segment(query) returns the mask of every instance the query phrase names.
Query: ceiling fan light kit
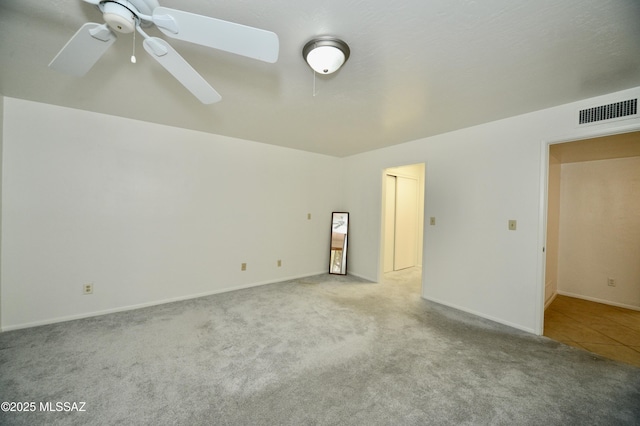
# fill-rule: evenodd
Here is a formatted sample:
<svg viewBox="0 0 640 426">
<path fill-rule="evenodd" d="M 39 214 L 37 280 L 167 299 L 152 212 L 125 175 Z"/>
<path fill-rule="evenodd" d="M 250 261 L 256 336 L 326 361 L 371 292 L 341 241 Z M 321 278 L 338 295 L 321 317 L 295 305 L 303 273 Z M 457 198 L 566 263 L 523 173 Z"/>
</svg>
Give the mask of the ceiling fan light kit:
<svg viewBox="0 0 640 426">
<path fill-rule="evenodd" d="M 137 32 L 144 37 L 143 45 L 148 53 L 186 88 L 203 103 L 208 104 L 220 101 L 221 97 L 187 61 L 163 39 L 147 35 L 143 29 L 155 25 L 165 36 L 275 64 L 279 54 L 279 40 L 277 34 L 269 31 L 169 8 L 161 7 L 157 0 L 81 0 L 99 8 L 106 24 L 86 23 L 78 30 L 50 63 L 49 67 L 58 71 L 80 77 L 89 71 L 115 41 L 117 37 L 116 33 L 132 33 Z M 135 62 L 134 55 L 131 62 Z"/>
<path fill-rule="evenodd" d="M 346 62 L 350 55 L 350 47 L 343 41 L 329 36 L 315 38 L 306 43 L 302 51 L 302 55 L 307 63 L 316 73 L 323 74 L 330 74 L 336 71 Z"/>
</svg>

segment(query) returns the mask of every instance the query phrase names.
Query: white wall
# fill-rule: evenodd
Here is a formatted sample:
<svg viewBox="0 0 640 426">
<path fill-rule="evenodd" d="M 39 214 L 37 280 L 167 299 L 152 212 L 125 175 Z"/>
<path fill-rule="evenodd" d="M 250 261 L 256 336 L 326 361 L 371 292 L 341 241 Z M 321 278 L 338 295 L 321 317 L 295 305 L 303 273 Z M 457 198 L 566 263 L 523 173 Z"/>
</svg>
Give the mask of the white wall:
<svg viewBox="0 0 640 426">
<path fill-rule="evenodd" d="M 562 164 L 559 251 L 558 289 L 560 293 L 627 307 L 640 308 L 640 157 L 624 158 Z M 607 285 L 608 278 L 614 278 L 617 282 L 615 288 Z"/>
<path fill-rule="evenodd" d="M 5 103 L 2 227 L 2 328 L 6 330 L 168 301 L 324 272 L 328 269 L 330 213 L 344 208 L 340 188 L 340 160 L 332 157 L 192 131 L 8 98 Z M 83 283 L 94 283 L 94 295 L 82 295 Z M 242 262 L 249 264 L 246 272 L 239 271 Z M 281 269 L 275 265 L 278 259 L 283 261 Z"/>
<path fill-rule="evenodd" d="M 2 330 L 2 261 L 1 263 L 2 255 L 2 213 L 3 209 L 2 206 L 3 168 L 3 145 L 4 133 L 3 129 L 4 119 L 4 96 L 0 95 L 0 330 Z"/>
<path fill-rule="evenodd" d="M 380 270 L 382 170 L 402 164 L 426 163 L 425 217 L 436 216 L 437 225 L 424 227 L 423 294 L 426 298 L 531 332 L 541 333 L 544 284 L 545 213 L 544 193 L 548 159 L 543 154 L 548 143 L 586 138 L 640 126 L 639 119 L 576 128 L 577 108 L 640 96 L 640 88 L 528 114 L 340 159 L 212 135 L 12 99 L 5 99 L 2 241 L 2 327 L 8 329 L 187 297 L 326 271 L 328 260 L 328 227 L 331 210 L 351 212 L 349 273 L 376 280 Z M 81 285 L 93 281 L 96 294 L 81 296 Z M 518 231 L 507 231 L 507 220 L 517 219 Z M 241 261 L 249 264 L 248 272 L 239 272 Z M 277 258 L 283 259 L 283 269 L 275 268 Z M 306 221 L 306 213 L 313 213 L 313 221 Z"/>
<path fill-rule="evenodd" d="M 614 132 L 638 124 L 640 120 L 636 119 L 577 128 L 577 115 L 579 106 L 612 102 L 639 95 L 640 88 L 574 104 L 570 104 L 348 157 L 345 163 L 347 190 L 346 194 L 347 206 L 353 217 L 350 269 L 352 273 L 375 279 L 379 270 L 380 257 L 377 251 L 381 240 L 381 171 L 398 164 L 426 162 L 426 184 L 425 217 L 436 216 L 437 226 L 424 226 L 423 297 L 531 332 L 541 334 L 544 293 L 544 223 L 546 211 L 543 204 L 547 163 L 543 148 L 549 143 L 567 139 L 579 139 L 602 132 Z M 517 219 L 517 231 L 508 231 L 508 219 Z"/>
</svg>

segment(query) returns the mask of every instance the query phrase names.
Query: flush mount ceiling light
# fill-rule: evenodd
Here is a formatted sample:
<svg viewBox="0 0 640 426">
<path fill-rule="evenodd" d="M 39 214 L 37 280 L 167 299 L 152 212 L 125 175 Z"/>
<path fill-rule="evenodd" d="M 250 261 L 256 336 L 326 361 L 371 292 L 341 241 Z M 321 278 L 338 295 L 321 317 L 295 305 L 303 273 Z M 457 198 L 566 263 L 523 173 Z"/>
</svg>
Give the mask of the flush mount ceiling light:
<svg viewBox="0 0 640 426">
<path fill-rule="evenodd" d="M 338 70 L 346 61 L 349 58 L 350 50 L 348 46 L 344 41 L 331 37 L 318 37 L 308 42 L 304 47 L 302 53 L 304 59 L 316 73 L 325 74 L 330 74 Z"/>
</svg>

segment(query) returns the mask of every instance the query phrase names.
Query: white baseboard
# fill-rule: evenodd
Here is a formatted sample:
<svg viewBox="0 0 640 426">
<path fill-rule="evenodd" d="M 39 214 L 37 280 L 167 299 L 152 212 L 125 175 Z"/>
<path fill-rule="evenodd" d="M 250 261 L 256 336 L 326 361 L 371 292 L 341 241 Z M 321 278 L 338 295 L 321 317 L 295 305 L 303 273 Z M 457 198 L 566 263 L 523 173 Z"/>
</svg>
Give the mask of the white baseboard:
<svg viewBox="0 0 640 426">
<path fill-rule="evenodd" d="M 545 303 L 544 310 L 546 310 L 551 304 L 554 301 L 558 294 L 557 292 L 554 292 L 550 298 Z"/>
<path fill-rule="evenodd" d="M 318 273 L 305 274 L 297 276 L 283 277 L 271 280 L 253 283 L 216 290 L 208 292 L 182 296 L 144 303 L 85 313 L 59 317 L 38 321 L 26 323 L 4 326 L 0 330 L 1 332 L 5 332 L 15 330 L 81 319 L 99 316 L 149 307 L 175 302 L 187 300 L 255 287 L 318 275 L 325 273 L 327 271 L 316 272 Z"/>
<path fill-rule="evenodd" d="M 558 290 L 557 294 L 570 297 L 586 300 L 603 304 L 619 307 L 636 311 L 640 311 L 640 306 L 628 305 L 624 304 L 596 298 L 577 294 Z"/>
<path fill-rule="evenodd" d="M 353 273 L 348 271 L 347 275 L 351 275 L 365 280 L 368 281 L 374 282 L 378 282 L 378 280 L 377 279 L 373 279 L 369 277 L 357 273 Z"/>
<path fill-rule="evenodd" d="M 426 300 L 430 301 L 461 311 L 472 314 L 479 317 L 514 328 L 520 330 L 533 334 L 537 334 L 534 329 L 522 326 L 522 325 L 503 320 L 498 318 L 487 315 L 486 314 L 469 309 L 445 302 L 433 298 L 422 296 Z"/>
</svg>

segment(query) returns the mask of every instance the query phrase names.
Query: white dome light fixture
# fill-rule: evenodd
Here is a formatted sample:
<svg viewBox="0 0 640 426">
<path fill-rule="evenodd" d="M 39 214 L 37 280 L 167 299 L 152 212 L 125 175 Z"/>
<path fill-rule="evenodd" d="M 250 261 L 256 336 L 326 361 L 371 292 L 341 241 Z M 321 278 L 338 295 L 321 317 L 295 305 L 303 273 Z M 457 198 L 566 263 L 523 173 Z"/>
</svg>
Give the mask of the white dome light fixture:
<svg viewBox="0 0 640 426">
<path fill-rule="evenodd" d="M 330 74 L 336 71 L 346 62 L 350 55 L 350 50 L 348 46 L 344 41 L 331 37 L 318 37 L 308 42 L 304 47 L 302 51 L 303 57 L 308 64 L 316 73 L 323 74 Z"/>
</svg>

